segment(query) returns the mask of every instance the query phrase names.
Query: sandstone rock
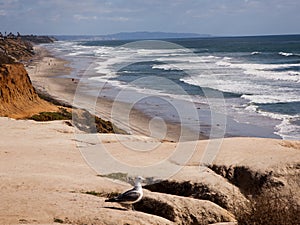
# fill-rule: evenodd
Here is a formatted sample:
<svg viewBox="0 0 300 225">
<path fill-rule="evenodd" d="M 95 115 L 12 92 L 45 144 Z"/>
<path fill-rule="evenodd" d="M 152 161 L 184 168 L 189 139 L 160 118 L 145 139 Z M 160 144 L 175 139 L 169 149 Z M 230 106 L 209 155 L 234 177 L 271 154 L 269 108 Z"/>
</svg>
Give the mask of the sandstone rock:
<svg viewBox="0 0 300 225">
<path fill-rule="evenodd" d="M 0 62 L 0 64 L 4 63 L 8 63 L 5 61 L 1 61 L 5 58 L 9 58 L 15 61 L 24 60 L 29 60 L 34 54 L 33 47 L 31 43 L 20 39 L 10 39 L 6 38 L 8 39 L 0 39 L 0 52 L 2 56 L 0 59 L 2 59 Z"/>
<path fill-rule="evenodd" d="M 171 195 L 167 194 L 150 192 L 146 191 L 145 196 L 141 202 L 135 204 L 135 208 L 136 210 L 163 217 L 178 224 L 206 224 L 218 222 L 229 222 L 234 221 L 233 215 L 219 206 L 209 201 Z"/>
<path fill-rule="evenodd" d="M 292 184 L 299 182 L 300 172 L 300 166 L 299 141 L 288 141 L 256 138 L 251 140 L 251 142 L 255 142 L 255 145 L 250 143 L 250 140 L 240 138 L 236 138 L 237 142 L 239 142 L 239 146 L 234 146 L 229 140 L 225 139 L 223 144 L 225 149 L 231 149 L 231 152 L 220 151 L 219 155 L 212 166 L 210 168 L 225 178 L 233 184 L 240 188 L 243 193 L 247 195 L 254 195 L 260 193 L 266 188 L 289 189 L 293 189 Z"/>
<path fill-rule="evenodd" d="M 57 107 L 41 99 L 40 99 L 31 83 L 30 79 L 23 65 L 18 63 L 12 64 L 2 64 L 0 67 L 0 116 L 9 116 L 14 118 L 18 118 L 33 114 L 38 112 L 47 110 L 52 111 L 56 111 Z"/>
<path fill-rule="evenodd" d="M 223 208 L 228 210 L 232 212 L 239 206 L 244 204 L 247 200 L 241 192 L 239 188 L 229 182 L 223 177 L 217 174 L 208 168 L 204 168 L 200 171 L 198 167 L 185 167 L 177 174 L 171 178 L 167 180 L 157 183 L 152 184 L 144 187 L 152 191 L 167 193 L 180 196 L 190 197 L 198 199 L 207 200 L 215 203 Z"/>
<path fill-rule="evenodd" d="M 215 158 L 212 164 L 208 165 L 214 172 L 220 175 L 235 186 L 237 186 L 243 194 L 248 195 L 258 194 L 266 188 L 289 189 L 296 193 L 300 191 L 294 188 L 294 182 L 299 184 L 300 170 L 300 166 L 299 141 L 288 141 L 271 139 L 257 138 L 227 138 L 223 139 Z M 196 152 L 188 164 L 188 166 L 199 165 L 203 155 L 204 149 L 206 149 L 211 140 L 199 143 Z"/>
</svg>

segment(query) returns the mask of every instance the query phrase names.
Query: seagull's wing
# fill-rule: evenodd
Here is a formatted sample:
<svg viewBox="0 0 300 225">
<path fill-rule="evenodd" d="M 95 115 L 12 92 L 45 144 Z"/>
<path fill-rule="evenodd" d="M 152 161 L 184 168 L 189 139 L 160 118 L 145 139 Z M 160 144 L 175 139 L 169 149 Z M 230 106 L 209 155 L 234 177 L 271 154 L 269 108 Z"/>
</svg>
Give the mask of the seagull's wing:
<svg viewBox="0 0 300 225">
<path fill-rule="evenodd" d="M 121 194 L 115 198 L 116 201 L 121 202 L 133 202 L 137 200 L 141 195 L 140 191 L 139 193 L 135 188 L 132 189 L 127 191 Z"/>
</svg>

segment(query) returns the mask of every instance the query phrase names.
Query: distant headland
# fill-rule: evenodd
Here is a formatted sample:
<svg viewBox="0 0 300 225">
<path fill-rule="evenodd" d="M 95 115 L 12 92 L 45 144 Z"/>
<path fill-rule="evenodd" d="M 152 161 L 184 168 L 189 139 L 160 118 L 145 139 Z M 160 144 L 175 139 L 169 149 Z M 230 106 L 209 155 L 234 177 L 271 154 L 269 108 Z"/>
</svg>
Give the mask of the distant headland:
<svg viewBox="0 0 300 225">
<path fill-rule="evenodd" d="M 56 35 L 55 38 L 59 40 L 145 40 L 150 39 L 155 40 L 166 39 L 187 38 L 211 37 L 212 36 L 208 34 L 188 33 L 181 33 L 159 32 L 148 32 L 144 31 L 142 32 L 122 32 L 113 34 L 103 35 Z"/>
</svg>

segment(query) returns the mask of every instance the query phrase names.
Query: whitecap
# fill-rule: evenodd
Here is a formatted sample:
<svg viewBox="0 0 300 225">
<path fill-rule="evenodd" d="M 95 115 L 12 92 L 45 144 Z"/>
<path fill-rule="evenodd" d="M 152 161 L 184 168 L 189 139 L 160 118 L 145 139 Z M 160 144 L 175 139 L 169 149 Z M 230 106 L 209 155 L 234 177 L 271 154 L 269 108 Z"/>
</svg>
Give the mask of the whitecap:
<svg viewBox="0 0 300 225">
<path fill-rule="evenodd" d="M 298 95 L 294 94 L 285 93 L 283 89 L 276 93 L 278 94 L 272 94 L 274 95 L 260 93 L 254 94 L 248 95 L 250 94 L 244 94 L 240 97 L 247 100 L 251 102 L 251 103 L 262 104 L 276 103 L 287 102 L 295 102 L 299 101 Z"/>
<path fill-rule="evenodd" d="M 154 65 L 153 64 L 152 69 L 158 69 L 167 71 L 174 70 L 179 70 L 181 69 L 176 66 L 171 64 L 163 64 L 161 65 Z"/>
<path fill-rule="evenodd" d="M 276 134 L 280 136 L 284 139 L 293 140 L 299 140 L 300 138 L 300 126 L 295 125 L 290 122 L 294 119 L 292 118 L 287 117 L 283 119 L 280 124 L 278 124 L 275 128 L 276 132 L 273 132 Z"/>
<path fill-rule="evenodd" d="M 293 56 L 295 54 L 292 53 L 280 52 L 277 54 L 288 57 L 290 56 Z"/>
</svg>

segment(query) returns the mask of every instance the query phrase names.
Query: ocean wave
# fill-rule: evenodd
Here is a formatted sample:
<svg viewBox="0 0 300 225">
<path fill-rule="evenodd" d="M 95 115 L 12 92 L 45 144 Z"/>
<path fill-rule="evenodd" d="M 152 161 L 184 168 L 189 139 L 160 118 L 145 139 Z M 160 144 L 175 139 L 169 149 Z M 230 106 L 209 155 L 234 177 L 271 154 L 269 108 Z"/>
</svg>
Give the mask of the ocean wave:
<svg viewBox="0 0 300 225">
<path fill-rule="evenodd" d="M 288 140 L 299 140 L 300 138 L 300 126 L 295 125 L 292 123 L 290 118 L 286 118 L 282 120 L 280 124 L 278 124 L 275 128 L 276 131 L 274 133 L 282 137 L 283 139 Z M 299 119 L 300 121 L 300 118 Z"/>
<path fill-rule="evenodd" d="M 299 73 L 291 71 L 282 72 L 266 71 L 250 70 L 244 71 L 244 74 L 251 75 L 252 75 L 263 78 L 267 80 L 282 81 L 286 81 L 291 82 L 300 83 L 300 78 L 298 75 Z"/>
<path fill-rule="evenodd" d="M 234 63 L 229 60 L 230 59 L 224 58 L 223 59 L 216 62 L 215 64 L 220 67 L 226 67 L 226 68 L 242 70 L 245 75 L 250 75 L 266 79 L 267 80 L 288 81 L 297 82 L 295 83 L 300 83 L 300 79 L 299 72 L 295 71 L 296 70 L 300 67 L 300 63 L 290 64 L 266 64 L 250 63 L 236 62 Z"/>
<path fill-rule="evenodd" d="M 85 54 L 87 52 L 79 51 L 75 51 L 77 52 L 72 52 L 67 54 L 67 56 L 77 56 Z"/>
<path fill-rule="evenodd" d="M 151 56 L 156 55 L 157 57 L 162 56 L 167 56 L 165 57 L 171 56 L 176 57 L 177 55 L 181 55 L 186 53 L 188 52 L 184 49 L 136 49 L 135 48 L 136 53 L 143 56 Z M 130 48 L 123 48 L 124 51 L 130 51 L 134 50 L 134 49 Z"/>
<path fill-rule="evenodd" d="M 247 100 L 251 103 L 260 104 L 267 104 L 285 103 L 297 102 L 299 101 L 299 97 L 295 94 L 290 94 L 290 96 L 287 92 L 284 96 L 284 92 L 285 93 L 282 89 L 282 94 L 274 95 L 269 94 L 269 95 L 261 93 L 253 94 L 244 94 L 240 97 Z"/>
<path fill-rule="evenodd" d="M 255 77 L 251 79 L 240 79 L 241 76 L 237 73 L 236 75 L 228 74 L 211 74 L 209 70 L 207 74 L 203 74 L 199 75 L 197 74 L 180 78 L 180 81 L 193 85 L 211 88 L 219 90 L 223 92 L 227 92 L 234 93 L 242 96 L 240 97 L 254 103 L 273 103 L 289 101 L 296 101 L 299 99 L 299 95 L 297 93 L 293 88 L 287 87 L 279 87 L 270 89 L 270 85 L 269 82 L 262 82 L 258 83 Z"/>
<path fill-rule="evenodd" d="M 298 101 L 293 101 L 289 102 L 285 102 L 271 103 L 258 104 L 258 109 L 263 111 L 267 111 L 275 113 L 284 114 L 292 116 L 297 115 L 300 111 L 300 102 Z"/>
<path fill-rule="evenodd" d="M 169 64 L 163 64 L 161 65 L 154 65 L 153 64 L 152 69 L 158 69 L 168 71 L 173 70 L 171 71 L 175 71 L 182 70 L 175 65 Z"/>
<path fill-rule="evenodd" d="M 237 52 L 224 53 L 223 52 L 196 54 L 180 49 L 150 49 L 132 48 L 113 46 L 86 46 L 82 47 L 79 43 L 56 43 L 54 47 L 57 47 L 61 54 L 68 55 L 78 61 L 78 57 L 83 57 L 88 53 L 92 55 L 95 63 L 92 67 L 93 71 L 88 76 L 88 84 L 92 84 L 89 91 L 93 91 L 93 88 L 98 87 L 97 81 L 123 89 L 130 91 L 141 92 L 146 94 L 161 95 L 166 95 L 178 99 L 186 100 L 187 95 L 176 95 L 177 92 L 165 90 L 146 84 L 134 86 L 132 82 L 126 82 L 127 76 L 135 78 L 136 73 L 138 79 L 140 68 L 146 68 L 150 75 L 152 69 L 160 69 L 152 72 L 155 74 L 177 74 L 173 77 L 164 76 L 171 79 L 179 79 L 175 82 L 191 91 L 196 86 L 230 94 L 225 95 L 226 101 L 239 104 L 238 112 L 246 116 L 251 115 L 262 117 L 265 116 L 266 122 L 272 120 L 279 124 L 276 128 L 276 132 L 282 137 L 286 137 L 298 129 L 294 136 L 300 135 L 299 125 L 293 123 L 299 115 L 294 116 L 272 112 L 259 106 L 259 104 L 263 104 L 299 101 L 300 70 L 296 69 L 300 67 L 300 62 L 297 54 L 298 50 L 294 53 L 275 50 L 271 52 L 259 52 L 259 45 L 251 50 L 243 53 Z M 194 95 L 192 93 L 189 97 L 200 102 L 205 100 L 206 98 L 198 93 Z M 144 61 L 151 63 L 144 67 L 139 64 L 127 67 L 125 66 Z M 163 71 L 180 70 L 186 73 L 174 72 L 169 73 Z M 106 96 L 110 95 L 109 90 L 102 90 L 107 91 Z M 141 78 L 145 75 L 141 72 Z M 273 128 L 276 124 L 270 125 Z M 124 75 L 124 80 L 120 76 Z M 117 72 L 121 69 L 121 73 Z M 127 73 L 135 73 L 132 75 Z"/>
<path fill-rule="evenodd" d="M 300 57 L 300 54 L 290 53 L 282 52 L 277 53 L 282 56 L 288 57 L 295 56 Z"/>
<path fill-rule="evenodd" d="M 161 62 L 180 63 L 192 64 L 203 63 L 213 63 L 217 60 L 221 58 L 216 56 L 211 55 L 203 56 L 199 56 L 192 54 L 185 54 L 183 55 L 174 56 L 170 56 L 164 57 L 166 56 L 156 58 L 155 61 Z M 187 65 L 185 66 L 189 66 L 191 65 Z"/>
<path fill-rule="evenodd" d="M 269 118 L 280 121 L 275 127 L 275 131 L 274 134 L 278 135 L 282 138 L 284 139 L 288 139 L 299 140 L 300 138 L 300 127 L 296 122 L 298 121 L 299 123 L 300 119 L 300 115 L 299 113 L 294 115 L 283 114 L 274 112 L 271 112 L 260 109 L 258 105 L 254 104 L 250 104 L 244 109 L 251 112 L 259 113 L 258 114 L 260 115 Z"/>
</svg>

